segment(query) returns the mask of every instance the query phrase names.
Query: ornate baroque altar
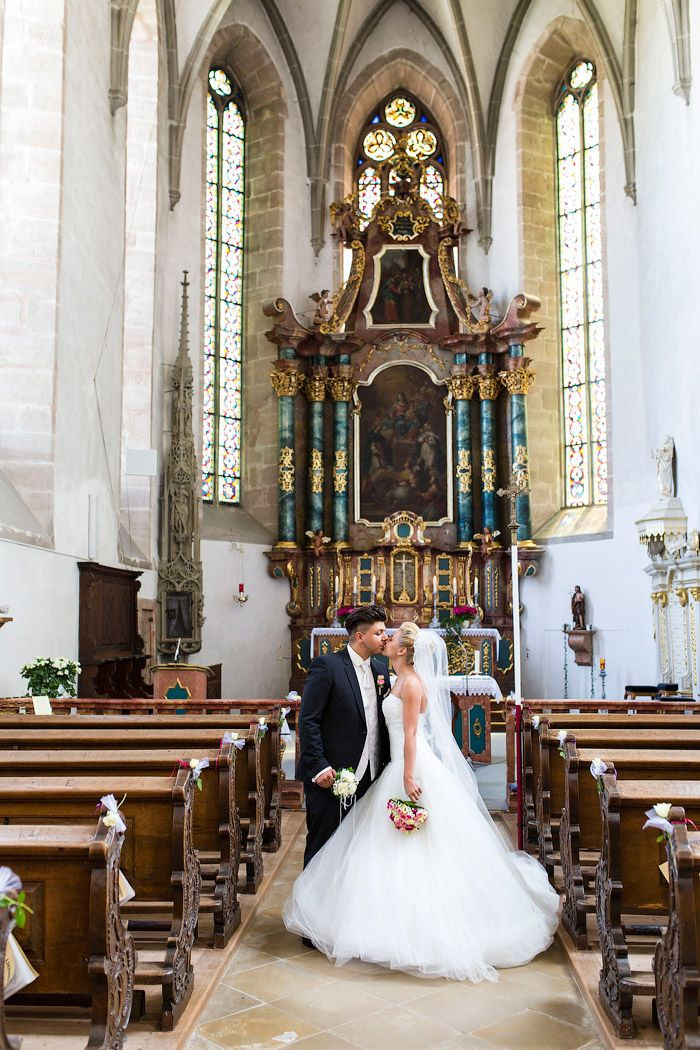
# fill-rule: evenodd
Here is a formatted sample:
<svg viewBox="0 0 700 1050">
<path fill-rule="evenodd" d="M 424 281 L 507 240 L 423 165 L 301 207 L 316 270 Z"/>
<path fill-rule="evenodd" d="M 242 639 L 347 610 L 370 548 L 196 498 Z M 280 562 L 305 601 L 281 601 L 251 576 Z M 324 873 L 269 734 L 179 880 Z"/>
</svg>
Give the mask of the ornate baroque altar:
<svg viewBox="0 0 700 1050">
<path fill-rule="evenodd" d="M 311 630 L 332 624 L 338 607 L 375 601 L 386 606 L 390 625 L 412 618 L 424 626 L 448 615 L 454 603 L 479 605 L 483 627 L 500 631 L 501 645 L 482 643 L 482 669 L 496 678 L 504 694 L 512 688 L 512 625 L 510 553 L 498 540 L 507 537 L 508 503 L 497 498 L 499 488 L 516 480 L 520 573 L 534 576 L 541 551 L 532 541 L 529 498 L 526 395 L 534 379 L 524 347 L 540 330 L 530 316 L 540 303 L 522 293 L 514 297 L 500 317 L 493 316 L 492 295 L 486 288 L 474 296 L 456 270 L 460 238 L 466 235 L 455 199 L 441 195 L 429 202 L 420 193 L 423 166 L 405 138 L 381 166 L 381 192 L 369 221 L 359 211 L 356 193 L 330 207 L 335 234 L 351 259 L 348 277 L 331 299 L 326 291 L 314 295 L 318 305 L 312 324 L 304 325 L 283 297 L 266 304 L 264 313 L 273 320 L 266 337 L 279 348 L 271 380 L 277 398 L 279 424 L 278 541 L 269 553 L 271 575 L 288 583 L 293 687 L 301 689 L 311 656 Z M 472 663 L 475 647 L 467 641 L 464 652 Z"/>
</svg>

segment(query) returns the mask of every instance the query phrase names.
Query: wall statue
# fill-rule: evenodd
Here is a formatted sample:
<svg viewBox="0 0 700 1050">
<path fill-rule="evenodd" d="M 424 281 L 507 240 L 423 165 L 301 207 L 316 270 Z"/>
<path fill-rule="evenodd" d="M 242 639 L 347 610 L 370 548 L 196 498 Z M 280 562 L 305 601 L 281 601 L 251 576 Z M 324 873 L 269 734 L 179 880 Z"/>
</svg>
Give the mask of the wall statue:
<svg viewBox="0 0 700 1050">
<path fill-rule="evenodd" d="M 655 453 L 657 468 L 657 480 L 659 487 L 659 495 L 663 499 L 674 497 L 673 467 L 674 451 L 674 440 L 672 436 L 666 435 L 661 446 Z"/>
<path fill-rule="evenodd" d="M 571 608 L 574 630 L 586 630 L 585 615 L 585 596 L 579 585 L 576 585 L 571 600 Z"/>
</svg>

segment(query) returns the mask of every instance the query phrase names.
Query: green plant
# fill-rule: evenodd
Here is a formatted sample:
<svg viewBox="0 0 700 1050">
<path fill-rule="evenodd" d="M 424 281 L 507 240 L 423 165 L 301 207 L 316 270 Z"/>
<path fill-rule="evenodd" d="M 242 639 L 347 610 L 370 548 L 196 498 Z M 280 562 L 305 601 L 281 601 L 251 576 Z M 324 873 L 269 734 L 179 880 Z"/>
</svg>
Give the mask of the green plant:
<svg viewBox="0 0 700 1050">
<path fill-rule="evenodd" d="M 57 659 L 43 657 L 21 667 L 20 675 L 28 681 L 27 695 L 57 698 L 62 690 L 67 696 L 76 697 L 76 679 L 82 669 L 78 662 L 67 660 L 63 658 Z"/>
</svg>

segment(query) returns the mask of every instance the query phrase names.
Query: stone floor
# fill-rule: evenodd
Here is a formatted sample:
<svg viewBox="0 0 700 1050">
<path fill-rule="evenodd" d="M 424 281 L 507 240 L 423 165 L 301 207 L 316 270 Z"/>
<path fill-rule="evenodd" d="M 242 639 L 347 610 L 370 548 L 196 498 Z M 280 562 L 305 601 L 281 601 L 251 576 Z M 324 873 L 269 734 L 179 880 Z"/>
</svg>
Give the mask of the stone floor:
<svg viewBox="0 0 700 1050">
<path fill-rule="evenodd" d="M 435 979 L 423 979 L 356 962 L 337 969 L 321 953 L 304 949 L 298 938 L 287 933 L 281 922 L 281 907 L 301 866 L 304 839 L 302 828 L 240 941 L 220 983 L 201 1014 L 186 1050 L 214 1050 L 231 1047 L 240 1050 L 267 1050 L 293 1044 L 312 1050 L 394 1050 L 456 1050 L 508 1048 L 567 1050 L 603 1048 L 592 1019 L 572 979 L 563 951 L 558 944 L 526 967 L 503 971 L 500 983 L 474 985 Z"/>
</svg>

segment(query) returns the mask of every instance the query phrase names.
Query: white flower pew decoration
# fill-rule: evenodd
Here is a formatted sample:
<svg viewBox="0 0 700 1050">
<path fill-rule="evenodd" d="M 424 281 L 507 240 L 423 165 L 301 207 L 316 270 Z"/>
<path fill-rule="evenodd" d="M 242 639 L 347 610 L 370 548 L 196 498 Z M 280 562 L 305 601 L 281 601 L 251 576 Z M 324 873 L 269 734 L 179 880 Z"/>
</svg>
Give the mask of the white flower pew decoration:
<svg viewBox="0 0 700 1050">
<path fill-rule="evenodd" d="M 559 747 L 558 748 L 560 756 L 565 759 L 566 757 L 566 749 L 565 747 L 567 739 L 567 729 L 560 729 L 557 736 L 558 742 Z"/>
<path fill-rule="evenodd" d="M 184 760 L 181 764 L 191 770 L 192 777 L 198 790 L 202 791 L 202 781 L 201 777 L 203 770 L 209 767 L 210 763 L 209 759 L 200 759 L 192 757 L 188 762 Z"/>
<path fill-rule="evenodd" d="M 220 749 L 226 746 L 233 745 L 238 750 L 245 748 L 245 739 L 241 739 L 238 732 L 234 732 L 226 731 L 220 741 Z"/>
<path fill-rule="evenodd" d="M 590 772 L 596 781 L 597 790 L 600 795 L 602 792 L 602 778 L 608 771 L 607 763 L 599 757 L 595 757 L 590 764 Z"/>
<path fill-rule="evenodd" d="M 532 716 L 531 724 L 534 730 L 537 731 L 540 725 L 540 719 L 541 721 L 540 715 L 536 714 Z"/>
<path fill-rule="evenodd" d="M 652 827 L 662 832 L 655 840 L 659 843 L 670 837 L 673 831 L 673 826 L 668 819 L 672 807 L 670 803 L 656 803 L 651 809 L 644 812 L 647 819 L 643 826 L 643 830 Z"/>
<path fill-rule="evenodd" d="M 120 812 L 121 807 L 126 798 L 126 794 L 118 804 L 113 793 L 101 797 L 100 804 L 108 811 L 102 815 L 102 821 L 105 826 L 110 828 L 114 827 L 118 833 L 125 833 L 127 829 L 126 824 Z"/>
</svg>

